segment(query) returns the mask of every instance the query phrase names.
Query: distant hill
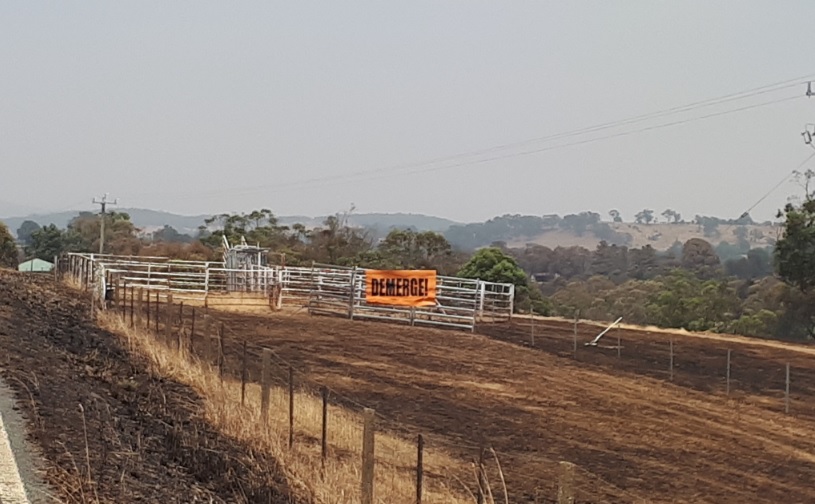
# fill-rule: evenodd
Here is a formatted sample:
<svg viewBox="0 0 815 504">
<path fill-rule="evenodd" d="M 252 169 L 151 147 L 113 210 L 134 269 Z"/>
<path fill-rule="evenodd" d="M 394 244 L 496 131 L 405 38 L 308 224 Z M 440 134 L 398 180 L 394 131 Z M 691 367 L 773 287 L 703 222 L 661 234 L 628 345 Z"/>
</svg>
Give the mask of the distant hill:
<svg viewBox="0 0 815 504">
<path fill-rule="evenodd" d="M 691 238 L 703 238 L 716 246 L 722 243 L 737 244 L 740 232 L 751 247 L 764 247 L 773 244 L 778 237 L 779 227 L 770 223 L 738 225 L 722 223 L 705 232 L 704 227 L 693 223 L 668 223 L 648 224 L 600 222 L 597 214 L 583 213 L 583 217 L 593 215 L 596 223 L 588 226 L 564 226 L 574 215 L 561 218 L 555 215 L 537 216 L 508 215 L 494 218 L 484 223 L 463 224 L 447 219 L 420 214 L 400 213 L 369 213 L 349 215 L 349 224 L 368 228 L 374 238 L 382 237 L 393 227 L 403 228 L 410 227 L 422 231 L 443 232 L 453 245 L 465 249 L 472 249 L 489 244 L 494 241 L 504 241 L 510 247 L 521 247 L 527 244 L 538 244 L 553 248 L 560 246 L 581 246 L 593 250 L 603 238 L 610 243 L 639 247 L 649 245 L 658 250 L 670 249 L 677 241 L 683 243 Z M 185 216 L 162 211 L 132 208 L 119 208 L 115 210 L 128 213 L 136 226 L 147 233 L 168 225 L 185 234 L 196 235 L 198 228 L 210 215 Z M 41 225 L 54 224 L 63 228 L 79 211 L 37 214 L 22 217 L 0 218 L 14 234 L 24 220 L 33 220 Z M 289 226 L 299 222 L 309 228 L 321 226 L 326 216 L 278 216 L 280 224 Z"/>
<path fill-rule="evenodd" d="M 407 227 L 413 227 L 419 230 L 426 231 L 445 232 L 450 226 L 458 223 L 448 219 L 420 214 L 390 213 L 369 213 L 367 214 L 358 214 L 348 217 L 352 224 L 363 227 L 387 229 L 394 227 L 404 228 Z"/>
<path fill-rule="evenodd" d="M 683 243 L 692 238 L 701 238 L 716 246 L 724 242 L 735 244 L 739 240 L 738 229 L 744 228 L 751 248 L 772 246 L 778 238 L 779 226 L 765 224 L 729 225 L 719 225 L 715 232 L 705 235 L 702 227 L 696 224 L 680 223 L 637 224 L 633 223 L 609 223 L 610 227 L 617 233 L 630 236 L 627 246 L 638 248 L 648 245 L 658 250 L 668 250 L 676 241 Z M 509 247 L 522 247 L 527 244 L 537 244 L 553 248 L 560 246 L 580 246 L 590 249 L 595 249 L 602 240 L 589 231 L 579 235 L 571 230 L 551 229 L 534 236 L 513 239 L 506 242 Z"/>
<path fill-rule="evenodd" d="M 196 216 L 185 216 L 156 210 L 129 208 L 114 208 L 115 211 L 129 214 L 133 223 L 138 227 L 150 231 L 161 228 L 165 225 L 170 225 L 178 231 L 187 234 L 194 234 L 207 216 L 202 215 Z M 24 220 L 31 220 L 43 226 L 53 224 L 61 228 L 66 227 L 70 221 L 80 213 L 79 211 L 69 211 L 56 213 L 34 214 L 21 217 L 0 218 L 7 225 L 11 232 L 15 233 Z"/>
<path fill-rule="evenodd" d="M 392 213 L 371 213 L 369 214 L 354 214 L 349 217 L 349 222 L 353 225 L 370 228 L 385 233 L 392 227 L 415 227 L 416 229 L 443 232 L 456 222 L 447 219 L 419 214 Z M 148 232 L 161 228 L 165 225 L 169 225 L 181 233 L 195 235 L 198 229 L 210 215 L 200 215 L 188 216 L 155 210 L 131 208 L 115 208 L 116 211 L 128 213 L 136 227 Z M 21 217 L 0 218 L 14 234 L 24 220 L 31 220 L 41 225 L 54 224 L 63 229 L 80 211 L 69 211 L 56 213 L 34 214 Z M 306 216 L 279 216 L 279 223 L 286 225 L 301 223 L 308 227 L 320 226 L 327 216 L 312 217 Z"/>
</svg>

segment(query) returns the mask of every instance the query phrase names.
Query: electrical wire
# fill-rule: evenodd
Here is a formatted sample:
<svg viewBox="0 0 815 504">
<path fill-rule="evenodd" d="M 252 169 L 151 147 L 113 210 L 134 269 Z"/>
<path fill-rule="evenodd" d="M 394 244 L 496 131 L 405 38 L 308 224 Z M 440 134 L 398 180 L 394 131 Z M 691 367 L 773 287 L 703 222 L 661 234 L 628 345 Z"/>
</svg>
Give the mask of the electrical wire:
<svg viewBox="0 0 815 504">
<path fill-rule="evenodd" d="M 815 156 L 815 152 L 812 152 L 807 158 L 797 165 L 794 169 L 789 172 L 774 186 L 743 213 L 741 214 L 740 218 L 744 218 L 748 216 L 751 211 L 769 196 L 785 182 L 795 175 L 797 171 L 809 162 Z"/>
<path fill-rule="evenodd" d="M 470 158 L 538 142 L 546 142 L 599 131 L 702 108 L 782 90 L 799 85 L 815 75 L 811 74 L 743 91 L 644 114 L 550 135 L 500 145 L 488 148 L 446 156 L 420 162 L 372 169 L 343 174 L 308 179 L 279 184 L 270 184 L 224 190 L 202 191 L 190 196 L 196 198 L 209 194 L 242 194 L 265 190 L 277 190 L 333 181 L 346 181 L 353 177 L 384 172 L 397 172 L 408 169 L 421 167 L 464 158 Z M 605 136 L 593 141 L 610 138 L 661 128 L 692 121 L 758 107 L 785 100 L 778 100 L 694 118 L 686 119 L 633 131 Z M 551 150 L 552 148 L 544 148 L 525 152 L 521 154 L 510 154 L 506 157 L 512 157 Z M 133 193 L 132 196 L 145 195 L 155 195 L 159 193 Z M 449 167 L 464 166 L 468 162 L 460 162 Z M 577 145 L 588 142 L 584 141 L 563 145 L 566 146 Z M 504 155 L 490 158 L 487 160 L 503 159 Z M 473 163 L 483 162 L 477 160 Z"/>
<path fill-rule="evenodd" d="M 801 96 L 791 96 L 784 98 L 760 103 L 729 110 L 718 112 L 692 118 L 683 119 L 661 124 L 644 127 L 635 130 L 625 131 L 588 139 L 512 153 L 448 165 L 430 167 L 402 172 L 402 175 L 433 172 L 458 167 L 480 164 L 498 160 L 515 158 L 543 152 L 586 144 L 608 139 L 621 137 L 688 123 L 757 108 L 801 98 Z M 384 177 L 367 177 L 353 181 L 372 180 Z"/>
</svg>

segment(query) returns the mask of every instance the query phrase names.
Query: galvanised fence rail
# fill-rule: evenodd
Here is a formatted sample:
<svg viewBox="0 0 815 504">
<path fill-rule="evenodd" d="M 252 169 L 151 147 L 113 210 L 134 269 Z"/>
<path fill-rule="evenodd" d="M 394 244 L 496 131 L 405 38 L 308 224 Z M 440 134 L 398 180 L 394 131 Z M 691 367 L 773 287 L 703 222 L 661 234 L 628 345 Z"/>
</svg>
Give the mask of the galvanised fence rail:
<svg viewBox="0 0 815 504">
<path fill-rule="evenodd" d="M 511 320 L 514 307 L 514 285 L 448 276 L 437 276 L 436 305 L 429 307 L 402 307 L 368 304 L 365 294 L 365 269 L 316 264 L 310 267 L 266 266 L 250 265 L 240 269 L 228 269 L 219 261 L 188 261 L 157 257 L 124 256 L 68 253 L 57 260 L 57 275 L 68 275 L 86 289 L 93 289 L 98 300 L 110 299 L 117 288 L 127 287 L 172 293 L 175 299 L 199 301 L 205 305 L 215 307 L 223 305 L 268 306 L 272 309 L 291 307 L 307 309 L 310 314 L 342 316 L 353 319 L 367 319 L 427 326 L 449 327 L 473 331 L 479 321 Z"/>
</svg>

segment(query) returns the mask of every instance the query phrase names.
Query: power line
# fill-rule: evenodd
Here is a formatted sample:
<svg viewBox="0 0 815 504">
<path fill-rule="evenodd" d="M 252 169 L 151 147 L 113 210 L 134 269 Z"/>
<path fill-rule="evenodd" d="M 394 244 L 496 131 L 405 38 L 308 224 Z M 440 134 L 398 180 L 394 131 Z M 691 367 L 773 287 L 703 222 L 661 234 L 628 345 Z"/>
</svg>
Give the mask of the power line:
<svg viewBox="0 0 815 504">
<path fill-rule="evenodd" d="M 651 119 L 711 106 L 735 100 L 756 96 L 770 92 L 778 91 L 799 85 L 809 76 L 805 76 L 795 79 L 789 80 L 715 98 L 695 102 L 650 113 L 635 116 L 620 120 L 612 121 L 591 126 L 554 134 L 496 146 L 484 149 L 447 156 L 416 163 L 398 166 L 360 171 L 349 174 L 315 178 L 308 180 L 286 184 L 284 186 L 305 184 L 310 182 L 317 181 L 341 179 L 359 174 L 366 174 L 384 171 L 396 171 L 406 168 L 417 167 L 456 159 L 460 157 L 471 157 L 509 148 L 517 147 L 533 143 L 550 141 L 603 130 L 636 123 Z"/>
<path fill-rule="evenodd" d="M 815 75 L 807 75 L 709 99 L 694 102 L 653 112 L 550 135 L 499 145 L 493 147 L 446 156 L 415 163 L 384 167 L 325 177 L 319 177 L 286 183 L 223 190 L 203 191 L 190 196 L 199 197 L 203 194 L 239 194 L 261 190 L 291 188 L 321 182 L 348 180 L 353 177 L 384 172 L 396 172 L 459 159 L 473 157 L 511 148 L 515 148 L 535 142 L 545 142 L 632 124 L 648 120 L 702 108 L 782 90 L 799 85 Z M 778 102 L 775 101 L 736 109 L 651 127 L 624 133 L 605 136 L 599 139 L 612 138 L 669 126 L 752 108 Z M 552 149 L 550 147 L 528 152 L 534 153 Z M 468 163 L 460 163 L 449 167 L 461 166 Z M 507 157 L 512 157 L 525 154 L 511 154 Z M 579 145 L 587 141 L 567 145 Z M 502 156 L 489 159 L 502 159 Z M 417 173 L 425 170 L 420 170 L 411 173 Z M 157 193 L 141 193 L 149 195 Z"/>
<path fill-rule="evenodd" d="M 815 152 L 812 152 L 807 158 L 797 165 L 794 169 L 789 172 L 774 186 L 766 193 L 762 196 L 739 217 L 744 218 L 748 216 L 750 212 L 785 182 L 789 180 L 789 178 L 795 175 L 797 171 L 809 162 L 815 156 Z"/>
<path fill-rule="evenodd" d="M 634 130 L 620 132 L 583 140 L 512 153 L 499 155 L 472 161 L 467 161 L 449 165 L 435 166 L 419 169 L 400 172 L 402 175 L 432 172 L 468 165 L 480 164 L 497 160 L 514 158 L 554 150 L 586 144 L 608 139 L 632 135 L 639 133 L 688 123 L 757 108 L 801 98 L 798 95 L 784 98 L 705 115 L 641 128 Z M 371 180 L 383 177 L 382 176 L 361 178 L 353 181 Z"/>
<path fill-rule="evenodd" d="M 643 132 L 689 123 L 694 121 L 707 119 L 733 113 L 752 109 L 800 98 L 798 95 L 777 100 L 770 101 L 743 107 L 731 110 L 719 112 L 693 118 L 679 120 L 657 125 L 645 127 L 634 130 L 621 132 L 574 142 L 530 150 L 482 159 L 471 163 L 464 163 L 436 168 L 425 169 L 406 172 L 407 174 L 422 173 L 472 164 L 478 164 L 498 160 L 524 156 L 537 153 L 596 142 L 603 140 L 631 135 Z"/>
<path fill-rule="evenodd" d="M 280 189 L 287 189 L 305 186 L 310 188 L 340 181 L 358 181 L 379 179 L 388 177 L 395 173 L 403 175 L 432 172 L 470 165 L 474 165 L 504 159 L 508 159 L 595 142 L 688 123 L 762 107 L 801 98 L 801 96 L 797 95 L 713 113 L 640 128 L 572 142 L 473 160 L 438 166 L 432 166 L 410 170 L 403 169 L 413 166 L 409 165 L 402 168 L 393 168 L 385 174 L 382 169 L 343 175 L 319 178 L 283 184 L 258 186 L 236 190 L 216 191 L 208 192 L 212 194 L 244 194 L 262 190 L 273 192 Z M 378 176 L 358 178 L 357 175 L 375 174 L 380 172 Z M 424 166 L 431 163 L 426 163 L 414 166 Z"/>
</svg>

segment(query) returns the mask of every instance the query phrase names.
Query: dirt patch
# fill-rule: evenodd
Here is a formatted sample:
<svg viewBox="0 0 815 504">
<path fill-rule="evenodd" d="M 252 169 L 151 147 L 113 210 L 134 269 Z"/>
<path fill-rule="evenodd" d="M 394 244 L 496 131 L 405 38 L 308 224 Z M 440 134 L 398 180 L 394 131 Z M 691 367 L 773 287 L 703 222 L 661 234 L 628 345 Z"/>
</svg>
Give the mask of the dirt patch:
<svg viewBox="0 0 815 504">
<path fill-rule="evenodd" d="M 275 461 L 216 432 L 202 417 L 201 399 L 189 388 L 156 375 L 143 359 L 130 357 L 114 335 L 104 332 L 88 321 L 86 304 L 75 293 L 43 279 L 32 280 L 23 275 L 2 271 L 0 277 L 0 373 L 14 390 L 20 406 L 29 421 L 29 437 L 46 458 L 46 478 L 66 502 L 148 502 L 191 503 L 229 502 L 276 503 L 290 502 L 285 482 L 280 478 Z"/>
</svg>

